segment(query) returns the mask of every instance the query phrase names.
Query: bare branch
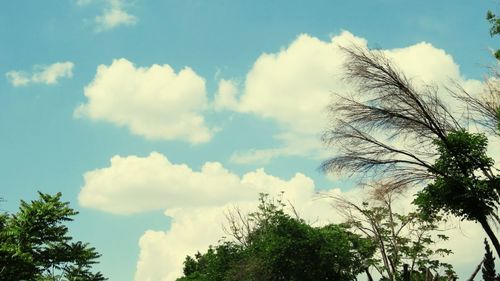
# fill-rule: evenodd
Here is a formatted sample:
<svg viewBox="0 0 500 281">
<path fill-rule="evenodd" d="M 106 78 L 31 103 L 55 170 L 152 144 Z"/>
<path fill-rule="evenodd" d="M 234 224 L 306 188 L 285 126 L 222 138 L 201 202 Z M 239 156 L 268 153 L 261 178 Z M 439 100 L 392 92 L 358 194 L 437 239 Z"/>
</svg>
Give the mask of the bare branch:
<svg viewBox="0 0 500 281">
<path fill-rule="evenodd" d="M 500 123 L 499 109 L 500 111 L 500 85 L 499 81 L 500 77 L 500 73 L 495 72 L 493 77 L 486 80 L 484 94 L 477 96 L 471 94 L 460 85 L 455 82 L 454 89 L 449 89 L 449 92 L 457 99 L 467 105 L 466 109 L 470 113 L 469 118 L 472 121 L 480 125 L 499 137 L 500 137 L 500 130 L 498 126 Z"/>
<path fill-rule="evenodd" d="M 339 97 L 338 102 L 331 105 L 329 110 L 333 117 L 332 122 L 335 126 L 323 134 L 323 142 L 340 150 L 338 155 L 326 161 L 321 166 L 321 170 L 329 172 L 348 172 L 364 174 L 376 172 L 383 176 L 389 176 L 399 183 L 404 184 L 429 180 L 432 167 L 428 160 L 436 156 L 436 152 L 427 150 L 434 139 L 440 139 L 446 142 L 448 132 L 460 129 L 459 123 L 453 116 L 438 96 L 436 88 L 428 86 L 418 90 L 409 81 L 380 51 L 371 51 L 355 46 L 350 48 L 342 48 L 347 55 L 345 80 L 356 86 L 357 94 L 349 97 Z M 409 140 L 416 142 L 424 149 L 418 149 L 413 144 L 411 150 L 404 149 L 401 142 Z"/>
</svg>

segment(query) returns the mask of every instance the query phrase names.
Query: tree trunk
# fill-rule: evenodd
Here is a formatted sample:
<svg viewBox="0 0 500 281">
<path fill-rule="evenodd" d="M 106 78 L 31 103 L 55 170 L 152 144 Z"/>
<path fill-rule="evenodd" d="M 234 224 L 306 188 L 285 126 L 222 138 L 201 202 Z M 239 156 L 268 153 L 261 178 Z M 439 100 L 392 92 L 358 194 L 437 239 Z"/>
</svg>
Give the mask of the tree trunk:
<svg viewBox="0 0 500 281">
<path fill-rule="evenodd" d="M 407 264 L 403 264 L 403 281 L 410 281 L 410 276 L 409 265 Z"/>
<path fill-rule="evenodd" d="M 487 234 L 490 239 L 490 240 L 494 246 L 497 253 L 497 256 L 500 257 L 500 244 L 497 238 L 493 232 L 487 221 L 486 217 L 485 217 L 477 221 L 481 224 L 481 225 L 484 230 Z"/>
<path fill-rule="evenodd" d="M 432 281 L 433 277 L 432 272 L 431 274 L 430 268 L 426 268 L 425 273 L 425 280 L 428 281 Z"/>
<path fill-rule="evenodd" d="M 484 261 L 484 259 L 482 259 L 480 263 L 478 265 L 475 270 L 472 274 L 470 278 L 469 276 L 469 280 L 468 278 L 467 281 L 474 281 L 474 279 L 478 272 L 479 272 Z"/>
<path fill-rule="evenodd" d="M 368 269 L 369 268 L 365 268 L 365 272 L 367 275 L 368 281 L 373 281 L 373 279 Z"/>
</svg>

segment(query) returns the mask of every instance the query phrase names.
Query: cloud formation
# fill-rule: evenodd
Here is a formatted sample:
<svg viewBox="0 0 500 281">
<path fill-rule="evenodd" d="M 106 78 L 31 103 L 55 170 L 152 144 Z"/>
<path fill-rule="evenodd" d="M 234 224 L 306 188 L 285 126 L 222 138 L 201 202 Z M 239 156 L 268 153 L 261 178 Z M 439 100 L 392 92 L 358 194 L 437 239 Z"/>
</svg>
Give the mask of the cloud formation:
<svg viewBox="0 0 500 281">
<path fill-rule="evenodd" d="M 84 91 L 87 101 L 75 110 L 75 117 L 83 117 L 95 120 L 106 121 L 119 126 L 127 126 L 132 133 L 150 139 L 173 140 L 183 140 L 194 144 L 206 142 L 212 138 L 213 129 L 208 128 L 202 114 L 208 105 L 206 93 L 205 80 L 194 72 L 191 68 L 187 67 L 177 73 L 168 65 L 153 65 L 149 67 L 135 67 L 132 62 L 125 59 L 113 60 L 111 66 L 99 65 L 93 81 L 86 86 Z"/>
<path fill-rule="evenodd" d="M 97 209 L 107 212 L 118 214 L 129 214 L 161 209 L 195 207 L 219 205 L 227 202 L 254 198 L 256 194 L 241 186 L 241 181 L 238 177 L 222 167 L 221 163 L 213 162 L 205 163 L 199 172 L 194 171 L 185 164 L 177 165 L 170 162 L 164 155 L 154 152 L 146 157 L 129 156 L 125 157 L 115 156 L 111 159 L 109 167 L 88 172 L 84 175 L 85 183 L 78 197 L 80 205 Z M 116 195 L 121 199 L 116 201 Z"/>
<path fill-rule="evenodd" d="M 72 71 L 74 66 L 72 62 L 67 61 L 65 62 L 59 62 L 49 65 L 38 65 L 34 66 L 32 72 L 16 71 L 11 71 L 6 73 L 6 77 L 11 84 L 16 87 L 22 86 L 26 86 L 30 84 L 40 84 L 53 85 L 58 83 L 60 78 L 70 78 L 74 75 Z"/>
<path fill-rule="evenodd" d="M 328 126 L 328 117 L 327 106 L 333 102 L 336 94 L 348 94 L 353 90 L 343 79 L 345 55 L 340 47 L 357 46 L 367 48 L 367 41 L 348 32 L 344 31 L 327 41 L 305 34 L 300 35 L 288 46 L 275 53 L 264 53 L 256 61 L 246 77 L 242 89 L 234 89 L 235 82 L 232 86 L 226 80 L 222 81 L 215 99 L 219 108 L 242 113 L 246 113 L 270 120 L 278 124 L 282 131 L 275 136 L 282 141 L 282 147 L 248 151 L 237 151 L 232 158 L 233 162 L 238 163 L 265 162 L 282 155 L 295 155 L 319 157 L 322 147 L 318 137 Z M 481 81 L 466 79 L 460 72 L 459 66 L 450 55 L 428 43 L 423 42 L 408 47 L 382 50 L 417 85 L 428 83 L 440 85 L 455 81 L 463 85 L 466 89 L 476 92 L 481 90 Z M 308 140 L 305 147 L 295 140 Z"/>
<path fill-rule="evenodd" d="M 286 156 L 303 156 L 320 159 L 324 154 L 320 136 L 329 126 L 328 106 L 335 100 L 337 94 L 347 94 L 354 89 L 343 80 L 345 53 L 340 47 L 351 46 L 367 47 L 367 41 L 346 31 L 325 41 L 303 33 L 288 46 L 275 53 L 261 55 L 256 61 L 241 85 L 233 80 L 221 79 L 213 100 L 207 101 L 205 80 L 188 67 L 176 74 L 169 65 L 136 68 L 131 62 L 123 58 L 115 61 L 109 66 L 100 65 L 94 80 L 84 90 L 89 102 L 76 109 L 76 116 L 85 116 L 95 120 L 101 120 L 128 127 L 132 133 L 151 139 L 186 140 L 192 143 L 209 142 L 216 129 L 207 127 L 204 116 L 209 111 L 221 112 L 225 110 L 245 114 L 250 114 L 276 123 L 281 130 L 272 137 L 281 143 L 276 147 L 234 152 L 230 159 L 234 163 L 242 164 L 255 163 L 266 163 L 275 157 Z M 467 79 L 461 75 L 459 68 L 450 55 L 428 43 L 423 42 L 407 47 L 382 51 L 417 85 L 432 84 L 440 85 L 456 81 L 473 93 L 480 91 L 483 84 L 479 81 Z M 14 77 L 18 83 L 23 83 L 23 77 Z M 453 101 L 449 99 L 456 110 L 461 110 Z"/>
</svg>

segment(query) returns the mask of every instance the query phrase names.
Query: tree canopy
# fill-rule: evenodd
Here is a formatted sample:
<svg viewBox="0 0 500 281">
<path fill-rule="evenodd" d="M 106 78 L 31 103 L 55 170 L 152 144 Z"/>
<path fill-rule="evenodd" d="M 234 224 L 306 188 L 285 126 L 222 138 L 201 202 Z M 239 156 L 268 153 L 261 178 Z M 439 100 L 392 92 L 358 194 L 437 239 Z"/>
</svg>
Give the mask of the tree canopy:
<svg viewBox="0 0 500 281">
<path fill-rule="evenodd" d="M 39 193 L 39 199 L 29 202 L 21 201 L 19 211 L 14 214 L 0 214 L 0 280 L 13 281 L 99 281 L 107 280 L 100 272 L 94 273 L 91 268 L 100 256 L 94 248 L 80 241 L 75 241 L 69 236 L 67 227 L 65 223 L 69 222 L 78 212 L 69 207 L 69 202 L 61 202 L 61 192 L 54 195 Z"/>
<path fill-rule="evenodd" d="M 286 214 L 280 202 L 273 202 L 264 195 L 261 199 L 258 211 L 250 214 L 246 219 L 255 220 L 249 223 L 253 226 L 244 238 L 245 243 L 234 241 L 225 241 L 214 247 L 210 247 L 205 254 L 198 253 L 193 257 L 188 256 L 184 263 L 184 276 L 177 281 L 196 280 L 224 281 L 234 280 L 243 281 L 247 280 L 270 281 L 285 280 L 289 281 L 326 280 L 356 280 L 356 276 L 366 269 L 368 260 L 372 256 L 375 249 L 371 241 L 349 231 L 345 226 L 332 224 L 320 227 L 314 227 L 299 219 Z"/>
</svg>

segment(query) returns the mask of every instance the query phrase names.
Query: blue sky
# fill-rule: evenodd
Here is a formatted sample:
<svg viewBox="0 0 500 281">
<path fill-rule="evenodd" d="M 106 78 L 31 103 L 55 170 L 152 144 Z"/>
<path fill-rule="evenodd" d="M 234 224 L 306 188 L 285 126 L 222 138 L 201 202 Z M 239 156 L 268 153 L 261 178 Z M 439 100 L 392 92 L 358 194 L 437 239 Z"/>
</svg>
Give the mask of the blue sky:
<svg viewBox="0 0 500 281">
<path fill-rule="evenodd" d="M 14 212 L 20 199 L 34 199 L 37 190 L 53 193 L 59 191 L 80 213 L 71 227 L 75 238 L 90 242 L 103 254 L 99 268 L 112 280 L 170 280 L 180 265 L 159 266 L 191 253 L 191 247 L 205 247 L 220 235 L 219 213 L 232 203 L 247 204 L 255 193 L 240 190 L 248 187 L 269 192 L 290 186 L 291 192 L 304 200 L 299 186 L 307 186 L 309 191 L 337 188 L 349 193 L 352 182 L 324 175 L 317 170 L 321 160 L 332 154 L 319 145 L 319 135 L 326 122 L 321 111 L 328 103 L 329 92 L 349 91 L 338 79 L 338 66 L 341 60 L 334 46 L 339 43 L 356 43 L 385 50 L 411 74 L 428 82 L 455 79 L 475 90 L 492 63 L 490 49 L 498 46 L 498 39 L 490 38 L 485 15 L 488 9 L 497 10 L 498 4 L 492 1 L 334 1 L 140 0 L 56 0 L 46 1 L 21 0 L 3 2 L 0 11 L 0 72 L 5 76 L 0 81 L 0 158 L 2 209 Z M 170 244 L 176 237 L 189 236 L 200 229 L 190 228 L 200 212 L 214 215 L 203 222 L 212 230 L 185 241 L 185 248 Z M 330 215 L 304 201 L 304 212 L 313 217 Z M 153 249 L 165 246 L 165 252 L 153 254 Z M 194 180 L 185 182 L 175 175 L 183 175 Z M 237 191 L 222 186 L 229 181 Z M 178 222 L 177 228 L 171 228 L 172 217 Z M 463 259 L 463 265 L 476 263 Z"/>
</svg>

